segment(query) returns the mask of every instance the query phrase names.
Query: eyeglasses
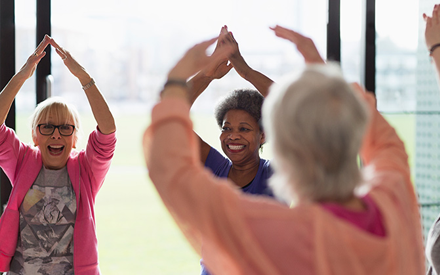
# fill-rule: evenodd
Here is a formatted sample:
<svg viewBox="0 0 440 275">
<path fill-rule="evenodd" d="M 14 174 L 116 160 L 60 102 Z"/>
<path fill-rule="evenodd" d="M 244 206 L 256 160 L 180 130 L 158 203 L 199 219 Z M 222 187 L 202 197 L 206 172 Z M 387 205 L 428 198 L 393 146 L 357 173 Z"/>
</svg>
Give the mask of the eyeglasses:
<svg viewBox="0 0 440 275">
<path fill-rule="evenodd" d="M 44 124 L 37 124 L 40 134 L 47 136 L 52 135 L 57 127 L 61 136 L 69 136 L 73 134 L 76 126 L 67 124 L 62 125 Z"/>
</svg>

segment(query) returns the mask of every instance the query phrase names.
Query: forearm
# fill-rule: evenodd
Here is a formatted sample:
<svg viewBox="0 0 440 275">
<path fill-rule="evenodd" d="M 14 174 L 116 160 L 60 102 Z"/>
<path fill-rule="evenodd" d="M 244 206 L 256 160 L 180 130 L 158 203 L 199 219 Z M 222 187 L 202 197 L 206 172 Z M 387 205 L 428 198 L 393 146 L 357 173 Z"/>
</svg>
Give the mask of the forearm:
<svg viewBox="0 0 440 275">
<path fill-rule="evenodd" d="M 431 56 L 432 58 L 432 62 L 434 63 L 437 75 L 437 79 L 439 82 L 440 84 L 440 48 L 436 48 L 438 49 L 434 50 Z"/>
<path fill-rule="evenodd" d="M 376 170 L 395 170 L 402 174 L 409 180 L 410 176 L 409 173 L 410 173 L 408 161 L 408 156 L 405 150 L 404 144 L 400 139 L 394 129 L 375 108 L 372 96 L 368 94 L 366 97 L 370 97 L 369 102 L 371 113 L 371 120 L 369 128 L 366 133 L 361 151 L 361 157 L 366 165 L 373 164 Z"/>
<path fill-rule="evenodd" d="M 114 118 L 107 103 L 105 99 L 99 90 L 96 84 L 95 84 L 85 90 L 86 95 L 93 113 L 95 119 L 98 125 L 99 130 L 104 134 L 108 134 L 112 133 L 116 131 L 116 127 L 115 123 Z M 91 77 L 83 77 L 79 79 L 82 86 L 86 85 L 91 82 Z"/>
<path fill-rule="evenodd" d="M 199 72 L 199 73 L 192 78 L 188 81 L 189 95 L 189 100 L 191 107 L 195 101 L 203 92 L 209 85 L 212 81 L 213 79 Z"/>
<path fill-rule="evenodd" d="M 270 86 L 273 84 L 272 80 L 263 74 L 253 69 L 246 63 L 244 59 L 240 56 L 241 57 L 236 57 L 232 60 L 235 69 L 240 76 L 244 79 L 249 82 L 265 97 L 268 95 Z"/>
<path fill-rule="evenodd" d="M 0 124 L 4 123 L 8 114 L 13 101 L 16 96 L 23 85 L 27 78 L 19 72 L 11 78 L 11 79 L 5 87 L 0 94 Z"/>
<path fill-rule="evenodd" d="M 273 81 L 265 75 L 255 70 L 251 69 L 245 77 L 245 79 L 249 82 L 265 97 L 269 94 L 269 89 L 270 87 L 273 83 Z"/>
</svg>

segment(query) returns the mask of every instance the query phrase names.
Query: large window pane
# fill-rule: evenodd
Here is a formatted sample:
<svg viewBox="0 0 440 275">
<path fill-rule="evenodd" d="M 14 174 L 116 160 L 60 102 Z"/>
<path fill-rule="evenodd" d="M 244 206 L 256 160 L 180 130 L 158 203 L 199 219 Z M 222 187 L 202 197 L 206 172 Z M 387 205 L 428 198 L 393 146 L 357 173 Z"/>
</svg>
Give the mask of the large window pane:
<svg viewBox="0 0 440 275">
<path fill-rule="evenodd" d="M 15 1 L 16 41 L 16 62 L 15 67 L 17 71 L 24 65 L 28 57 L 35 51 L 36 45 L 36 10 L 35 1 Z M 15 101 L 16 107 L 16 130 L 23 142 L 31 142 L 31 136 L 30 125 L 28 122 L 28 118 L 35 107 L 36 101 L 36 94 L 35 73 L 31 78 L 26 81 L 17 96 Z"/>
<path fill-rule="evenodd" d="M 437 2 L 430 0 L 421 0 L 418 7 L 419 9 L 418 19 L 419 32 L 417 49 L 416 92 L 416 100 L 415 139 L 416 143 L 415 148 L 415 180 L 421 203 L 423 225 L 426 233 L 440 213 L 440 187 L 439 183 L 440 175 L 439 141 L 440 133 L 440 97 L 438 85 L 435 75 L 435 71 L 428 55 L 428 51 L 425 44 L 424 34 L 425 26 L 421 15 L 424 13 L 431 15 L 432 9 Z"/>
<path fill-rule="evenodd" d="M 96 202 L 101 270 L 106 274 L 195 274 L 199 272 L 199 259 L 180 234 L 149 183 L 140 149 L 142 133 L 149 121 L 149 110 L 155 103 L 166 77 L 166 73 L 178 58 L 193 44 L 217 35 L 223 25 L 227 25 L 237 39 L 242 54 L 250 66 L 277 81 L 284 75 L 302 67 L 304 62 L 292 44 L 275 37 L 269 27 L 278 24 L 295 29 L 314 39 L 319 49 L 325 56 L 327 11 L 327 1 L 287 1 L 283 0 L 265 1 L 254 1 L 246 0 L 219 2 L 195 0 L 187 1 L 79 1 L 52 1 L 52 36 L 64 47 L 88 70 L 107 99 L 116 118 L 118 129 L 118 143 L 112 167 Z M 194 104 L 192 112 L 197 132 L 213 146 L 219 147 L 218 137 L 220 133 L 212 114 L 216 101 L 232 89 L 253 87 L 232 70 L 227 76 L 212 83 L 204 94 Z M 83 120 L 85 137 L 93 128 L 94 123 L 88 104 L 79 83 L 67 70 L 57 55 L 53 54 L 53 58 L 54 94 L 68 98 L 80 109 Z M 266 158 L 272 156 L 265 148 L 264 153 Z"/>
</svg>

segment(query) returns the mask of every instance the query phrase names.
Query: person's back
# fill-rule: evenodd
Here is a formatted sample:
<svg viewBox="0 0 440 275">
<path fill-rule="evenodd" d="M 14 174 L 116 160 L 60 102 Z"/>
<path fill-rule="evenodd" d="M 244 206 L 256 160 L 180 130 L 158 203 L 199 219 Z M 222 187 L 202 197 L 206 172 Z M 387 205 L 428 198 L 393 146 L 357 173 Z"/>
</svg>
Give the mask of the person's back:
<svg viewBox="0 0 440 275">
<path fill-rule="evenodd" d="M 216 178 L 198 163 L 186 94 L 182 88 L 168 88 L 162 95 L 162 101 L 153 109 L 152 122 L 144 138 L 145 155 L 151 178 L 164 202 L 173 214 L 188 239 L 197 251 L 203 246 L 204 263 L 213 274 L 333 274 L 337 275 L 392 274 L 416 275 L 425 273 L 421 228 L 416 196 L 410 180 L 410 171 L 404 146 L 394 130 L 376 110 L 374 98 L 359 87 L 353 88 L 344 81 L 339 71 L 328 65 L 320 64 L 307 67 L 301 75 L 287 85 L 280 85 L 272 89 L 263 107 L 264 126 L 274 153 L 274 174 L 269 180 L 276 196 L 292 199 L 295 203 L 292 209 L 275 201 L 240 193 L 226 180 Z M 277 35 L 294 42 L 308 63 L 324 63 L 311 40 L 293 31 L 277 26 L 274 30 Z M 202 62 L 191 61 L 191 56 L 203 57 L 204 43 L 196 46 L 175 66 L 168 76 L 180 78 L 188 77 L 195 72 L 184 70 Z M 357 160 L 359 149 L 364 168 L 361 174 Z"/>
</svg>

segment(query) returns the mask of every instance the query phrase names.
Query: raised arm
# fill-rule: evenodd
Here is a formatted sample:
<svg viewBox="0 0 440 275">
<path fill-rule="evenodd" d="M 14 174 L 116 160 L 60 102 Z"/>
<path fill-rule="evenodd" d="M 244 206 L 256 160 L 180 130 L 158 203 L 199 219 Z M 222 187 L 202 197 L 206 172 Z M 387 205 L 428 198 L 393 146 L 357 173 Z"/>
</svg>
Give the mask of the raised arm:
<svg viewBox="0 0 440 275">
<path fill-rule="evenodd" d="M 191 107 L 195 101 L 205 90 L 211 82 L 215 79 L 221 79 L 225 75 L 232 69 L 232 65 L 230 64 L 227 55 L 222 58 L 215 61 L 217 62 L 212 62 L 202 69 L 192 78 L 188 82 L 188 86 L 189 100 Z M 208 156 L 211 149 L 211 146 L 207 143 L 196 133 L 195 134 L 199 140 L 200 148 L 200 161 L 204 164 Z M 214 53 L 218 52 L 223 45 L 226 45 L 226 36 L 228 33 L 225 25 L 221 29 L 215 48 Z"/>
<path fill-rule="evenodd" d="M 168 80 L 186 81 L 189 77 L 199 71 L 204 69 L 210 65 L 217 63 L 221 60 L 224 60 L 231 51 L 231 47 L 227 46 L 221 47 L 210 56 L 206 55 L 206 49 L 218 39 L 214 38 L 197 44 L 190 49 L 185 54 L 170 71 L 168 75 Z M 168 85 L 162 92 L 161 99 L 172 96 L 185 98 L 190 103 L 188 96 L 189 91 L 180 85 Z"/>
<path fill-rule="evenodd" d="M 38 46 L 35 51 L 27 60 L 23 67 L 15 74 L 4 88 L 0 94 L 0 124 L 4 123 L 8 114 L 13 101 L 16 96 L 26 80 L 31 77 L 40 61 L 45 55 L 44 49 L 46 48 L 49 43 L 50 38 L 46 35 Z"/>
<path fill-rule="evenodd" d="M 440 5 L 435 5 L 433 9 L 431 17 L 423 13 L 423 17 L 426 23 L 425 34 L 425 39 L 426 45 L 429 51 L 433 61 L 435 65 L 436 70 L 438 79 L 440 80 Z"/>
<path fill-rule="evenodd" d="M 316 63 L 325 63 L 324 59 L 320 55 L 312 39 L 304 36 L 299 33 L 294 31 L 277 25 L 277 26 L 269 28 L 274 31 L 275 35 L 279 37 L 287 40 L 295 44 L 298 50 L 304 58 L 305 62 L 309 64 Z"/>
<path fill-rule="evenodd" d="M 92 110 L 95 119 L 98 125 L 100 132 L 104 134 L 109 134 L 115 132 L 116 128 L 115 122 L 112 114 L 106 101 L 104 97 L 99 90 L 97 86 L 92 78 L 82 66 L 73 58 L 69 52 L 61 47 L 51 38 L 50 44 L 55 47 L 56 51 L 63 61 L 66 66 L 73 75 L 78 78 L 84 90 Z"/>
<path fill-rule="evenodd" d="M 232 69 L 232 65 L 230 64 L 228 58 L 224 57 L 216 62 L 208 64 L 207 66 L 200 71 L 192 78 L 188 81 L 189 93 L 189 97 L 191 106 L 195 101 L 204 91 L 214 79 L 220 79 L 228 73 Z M 223 26 L 220 33 L 216 46 L 214 53 L 218 51 L 220 47 L 225 44 L 225 37 L 227 33 L 226 26 Z"/>
<path fill-rule="evenodd" d="M 233 53 L 229 56 L 229 60 L 238 74 L 244 79 L 251 83 L 265 98 L 268 95 L 270 86 L 274 83 L 270 78 L 263 74 L 251 68 L 247 63 L 241 54 L 239 48 L 238 44 L 233 35 L 232 32 L 227 31 L 227 28 L 225 25 L 225 29 L 227 32 L 225 37 L 226 43 L 230 44 L 233 48 Z"/>
</svg>

